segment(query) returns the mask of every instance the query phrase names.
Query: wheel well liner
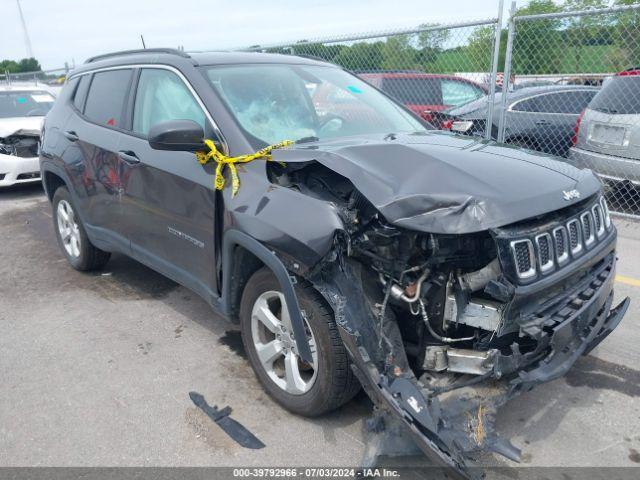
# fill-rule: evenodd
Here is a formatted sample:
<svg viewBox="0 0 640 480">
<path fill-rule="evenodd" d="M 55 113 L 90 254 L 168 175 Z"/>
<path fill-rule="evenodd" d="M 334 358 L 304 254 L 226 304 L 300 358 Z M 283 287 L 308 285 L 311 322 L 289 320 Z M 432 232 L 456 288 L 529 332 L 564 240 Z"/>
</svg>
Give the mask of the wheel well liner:
<svg viewBox="0 0 640 480">
<path fill-rule="evenodd" d="M 302 359 L 310 363 L 313 361 L 310 347 L 306 338 L 306 333 L 303 318 L 294 288 L 295 277 L 292 278 L 284 265 L 272 251 L 250 236 L 237 230 L 229 230 L 224 234 L 223 247 L 223 271 L 234 272 L 234 252 L 237 246 L 244 248 L 272 271 L 276 277 L 284 294 L 292 324 L 292 328 L 294 333 L 297 349 Z M 233 286 L 234 280 L 233 275 L 223 275 L 223 281 L 221 305 L 223 311 L 229 314 L 233 311 L 233 298 L 239 292 L 232 293 L 239 288 Z"/>
<path fill-rule="evenodd" d="M 43 184 L 49 201 L 52 201 L 56 190 L 62 186 L 66 186 L 65 180 L 57 174 L 46 169 L 43 173 Z"/>
</svg>

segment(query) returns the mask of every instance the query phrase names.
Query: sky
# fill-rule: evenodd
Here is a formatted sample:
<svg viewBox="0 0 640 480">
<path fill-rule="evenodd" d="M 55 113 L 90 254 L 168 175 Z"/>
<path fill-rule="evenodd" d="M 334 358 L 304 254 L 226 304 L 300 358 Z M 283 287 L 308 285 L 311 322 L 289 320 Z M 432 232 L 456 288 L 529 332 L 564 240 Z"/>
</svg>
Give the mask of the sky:
<svg viewBox="0 0 640 480">
<path fill-rule="evenodd" d="M 187 50 L 222 50 L 258 44 L 262 45 L 356 33 L 413 27 L 423 23 L 451 23 L 497 17 L 499 0 L 309 0 L 305 1 L 285 0 L 238 0 L 230 1 L 208 0 L 20 0 L 34 55 L 45 69 L 61 68 L 66 63 L 79 65 L 91 56 L 112 51 L 141 48 L 140 34 L 144 36 L 147 47 L 183 47 Z M 0 31 L 0 59 L 20 59 L 28 56 L 16 0 L 0 0 L 2 24 Z"/>
</svg>

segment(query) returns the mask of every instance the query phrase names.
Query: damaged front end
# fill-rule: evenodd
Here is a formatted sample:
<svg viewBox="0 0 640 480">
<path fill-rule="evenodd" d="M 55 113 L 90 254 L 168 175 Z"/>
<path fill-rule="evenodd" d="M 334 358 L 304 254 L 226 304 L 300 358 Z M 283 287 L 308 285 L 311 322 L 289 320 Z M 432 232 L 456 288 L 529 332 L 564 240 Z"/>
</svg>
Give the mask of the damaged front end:
<svg viewBox="0 0 640 480">
<path fill-rule="evenodd" d="M 33 158 L 38 156 L 39 132 L 26 132 L 20 131 L 4 138 L 0 138 L 0 154 L 25 158 Z"/>
<path fill-rule="evenodd" d="M 496 411 L 513 396 L 566 373 L 580 355 L 587 354 L 618 325 L 628 307 L 628 298 L 612 310 L 616 233 L 605 203 L 598 193 L 572 205 L 532 219 L 470 233 L 432 233 L 408 229 L 390 222 L 346 179 L 318 163 L 312 162 L 282 168 L 274 164 L 270 173 L 272 182 L 336 204 L 346 229 L 336 232 L 332 250 L 304 275 L 319 290 L 333 308 L 343 341 L 352 357 L 356 374 L 379 410 L 380 417 L 404 424 L 422 451 L 438 465 L 452 467 L 463 477 L 468 475 L 467 465 L 481 452 L 492 451 L 518 462 L 521 451 L 495 433 Z"/>
</svg>

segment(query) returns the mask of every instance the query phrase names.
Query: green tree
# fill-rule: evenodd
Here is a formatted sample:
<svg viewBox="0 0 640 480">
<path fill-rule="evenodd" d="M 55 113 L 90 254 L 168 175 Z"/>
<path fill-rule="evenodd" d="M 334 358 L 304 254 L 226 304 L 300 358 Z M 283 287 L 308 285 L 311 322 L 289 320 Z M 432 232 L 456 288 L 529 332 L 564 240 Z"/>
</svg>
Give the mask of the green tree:
<svg viewBox="0 0 640 480">
<path fill-rule="evenodd" d="M 378 70 L 382 68 L 382 60 L 383 58 L 382 51 L 384 43 L 380 41 L 372 43 L 366 42 L 359 42 L 349 46 L 343 46 L 339 53 L 333 59 L 333 61 L 347 69 L 357 71 L 374 70 Z"/>
<path fill-rule="evenodd" d="M 477 27 L 469 37 L 469 43 L 465 50 L 473 71 L 490 71 L 491 63 L 493 56 L 493 50 L 495 35 L 495 31 L 493 26 L 485 26 L 481 27 Z M 502 29 L 500 37 L 500 45 L 498 61 L 498 71 L 503 71 L 505 62 L 506 46 L 508 34 L 507 29 Z"/>
<path fill-rule="evenodd" d="M 615 55 L 617 58 L 617 65 L 613 65 L 618 69 L 623 69 L 640 65 L 640 10 L 631 10 L 616 15 L 612 34 L 618 49 Z M 640 4 L 639 0 L 617 0 L 613 3 L 617 6 L 620 5 L 635 5 Z"/>
<path fill-rule="evenodd" d="M 513 74 L 547 74 L 558 73 L 560 69 L 560 53 L 562 47 L 560 29 L 562 25 L 562 21 L 558 19 L 538 19 L 529 21 L 522 21 L 517 23 L 513 49 Z M 516 15 L 529 15 L 559 12 L 562 8 L 551 0 L 531 0 L 527 6 L 517 9 Z"/>
<path fill-rule="evenodd" d="M 443 45 L 450 39 L 451 30 L 445 27 L 440 29 L 426 30 L 418 33 L 415 41 L 418 47 L 414 54 L 414 61 L 425 69 L 429 71 L 428 64 L 434 63 L 443 50 Z M 421 24 L 419 28 L 437 27 L 437 24 Z"/>
<path fill-rule="evenodd" d="M 336 58 L 344 48 L 349 48 L 342 45 L 328 45 L 320 43 L 300 43 L 292 47 L 296 55 L 305 55 L 319 58 L 330 62 L 334 62 Z"/>
<path fill-rule="evenodd" d="M 584 53 L 585 49 L 592 45 L 601 43 L 600 38 L 607 35 L 607 24 L 608 20 L 607 16 L 601 15 L 583 15 L 585 16 L 568 17 L 566 31 L 567 43 L 572 51 L 574 64 L 568 67 L 572 72 L 592 72 L 598 69 L 601 62 L 600 60 L 592 57 L 584 58 Z M 581 11 L 608 7 L 608 2 L 606 0 L 565 0 L 563 7 L 565 11 Z"/>
<path fill-rule="evenodd" d="M 4 60 L 0 62 L 0 72 L 8 71 L 11 73 L 17 73 L 30 72 L 41 71 L 42 69 L 38 61 L 34 58 L 25 58 L 18 61 L 10 60 Z"/>
<path fill-rule="evenodd" d="M 414 69 L 420 67 L 416 60 L 416 49 L 410 44 L 411 38 L 406 35 L 397 35 L 399 36 L 388 37 L 382 46 L 381 51 L 382 57 L 381 68 L 385 70 L 397 70 Z"/>
</svg>

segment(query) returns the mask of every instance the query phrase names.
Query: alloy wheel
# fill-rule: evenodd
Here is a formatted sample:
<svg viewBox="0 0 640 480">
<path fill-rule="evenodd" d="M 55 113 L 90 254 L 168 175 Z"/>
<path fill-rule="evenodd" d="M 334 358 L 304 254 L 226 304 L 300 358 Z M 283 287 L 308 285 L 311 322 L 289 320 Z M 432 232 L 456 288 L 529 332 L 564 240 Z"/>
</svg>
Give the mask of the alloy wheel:
<svg viewBox="0 0 640 480">
<path fill-rule="evenodd" d="M 251 316 L 251 331 L 252 339 L 260 364 L 270 378 L 279 388 L 293 395 L 300 395 L 309 391 L 316 380 L 318 363 L 316 341 L 312 331 L 305 319 L 305 328 L 312 355 L 313 363 L 309 364 L 302 360 L 298 354 L 284 295 L 280 292 L 274 291 L 267 291 L 260 295 L 254 303 Z"/>
<path fill-rule="evenodd" d="M 65 200 L 60 200 L 57 207 L 57 215 L 56 213 L 58 230 L 64 247 L 68 255 L 74 258 L 80 257 L 81 238 L 78 224 L 75 219 L 75 213 L 69 202 Z"/>
</svg>

